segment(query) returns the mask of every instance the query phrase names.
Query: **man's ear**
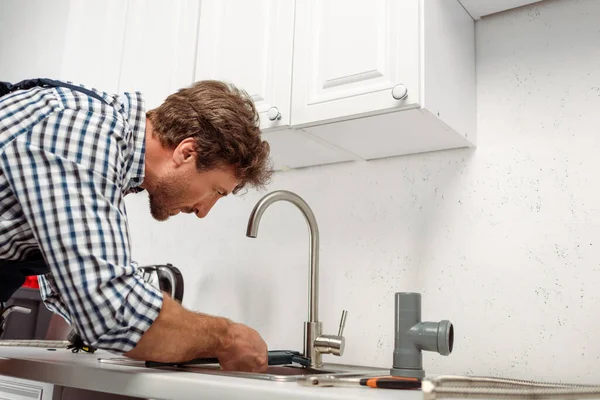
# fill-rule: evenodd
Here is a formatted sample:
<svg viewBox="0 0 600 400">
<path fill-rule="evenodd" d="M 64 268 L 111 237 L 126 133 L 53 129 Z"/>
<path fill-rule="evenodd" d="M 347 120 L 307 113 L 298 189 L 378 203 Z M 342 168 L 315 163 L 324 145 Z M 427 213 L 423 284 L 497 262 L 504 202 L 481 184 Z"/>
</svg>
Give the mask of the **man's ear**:
<svg viewBox="0 0 600 400">
<path fill-rule="evenodd" d="M 195 147 L 195 142 L 193 138 L 186 138 L 179 143 L 175 149 L 173 153 L 173 160 L 177 166 L 190 162 L 195 162 L 197 154 Z"/>
</svg>

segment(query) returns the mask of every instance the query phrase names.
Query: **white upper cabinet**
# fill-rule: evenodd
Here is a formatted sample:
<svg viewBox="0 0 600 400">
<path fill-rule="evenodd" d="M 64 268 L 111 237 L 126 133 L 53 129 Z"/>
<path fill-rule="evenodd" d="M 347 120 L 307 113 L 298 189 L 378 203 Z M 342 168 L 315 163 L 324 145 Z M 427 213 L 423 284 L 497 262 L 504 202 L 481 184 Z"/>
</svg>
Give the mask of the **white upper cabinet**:
<svg viewBox="0 0 600 400">
<path fill-rule="evenodd" d="M 539 2 L 540 0 L 484 0 L 486 1 L 478 0 L 459 0 L 472 17 L 473 19 L 478 20 L 482 17 L 487 15 L 504 11 L 520 7 Z"/>
<path fill-rule="evenodd" d="M 125 28 L 127 9 L 127 3 L 120 0 L 93 0 L 87 1 L 71 0 L 69 4 L 61 71 L 59 78 L 88 86 L 111 93 L 117 93 L 123 52 L 123 36 Z"/>
<path fill-rule="evenodd" d="M 297 0 L 292 101 L 292 127 L 303 127 L 306 132 L 366 160 L 415 153 L 471 146 L 475 143 L 476 115 L 474 21 L 457 0 L 378 0 L 362 1 L 326 0 Z"/>
<path fill-rule="evenodd" d="M 120 71 L 119 92 L 141 91 L 145 97 L 146 107 L 150 109 L 159 106 L 167 96 L 181 88 L 189 86 L 194 81 L 194 65 L 195 61 L 199 10 L 200 0 L 127 0 L 127 15 L 122 42 L 123 58 Z"/>
<path fill-rule="evenodd" d="M 413 106 L 419 99 L 419 0 L 380 0 L 358 1 L 336 0 L 296 0 L 294 76 L 292 94 L 292 124 L 302 126 L 345 117 Z"/>
<path fill-rule="evenodd" d="M 272 145 L 272 152 L 277 168 L 290 168 L 359 159 L 365 160 L 406 154 L 471 146 L 475 144 L 475 70 L 474 21 L 457 0 L 227 0 L 204 0 L 201 4 L 195 79 L 217 79 L 229 81 L 244 89 L 254 98 L 261 117 L 261 128 Z"/>
<path fill-rule="evenodd" d="M 42 49 L 26 56 L 31 62 L 22 69 L 29 75 L 53 75 L 110 92 L 137 91 L 144 93 L 148 109 L 156 107 L 170 94 L 199 80 L 212 79 L 228 81 L 245 90 L 254 100 L 259 113 L 261 130 L 270 144 L 276 169 L 295 168 L 354 160 L 365 160 L 439 150 L 474 146 L 476 142 L 475 22 L 463 6 L 485 12 L 483 1 L 457 0 L 60 0 L 57 20 L 62 29 L 49 30 L 51 51 Z M 9 55 L 21 46 L 37 42 L 23 27 L 0 16 L 16 33 L 0 53 Z M 19 57 L 6 57 L 16 61 L 2 69 L 11 81 L 19 77 Z M 530 0 L 489 0 L 493 4 L 511 7 Z M 20 15 L 27 15 L 29 8 L 24 7 Z"/>
<path fill-rule="evenodd" d="M 201 5 L 195 80 L 214 79 L 228 81 L 245 90 L 254 100 L 260 116 L 262 130 L 290 126 L 290 97 L 291 93 L 294 16 L 294 0 L 203 0 Z"/>
<path fill-rule="evenodd" d="M 144 94 L 147 108 L 153 108 L 160 104 L 167 95 L 193 82 L 200 0 L 179 0 L 174 2 L 169 0 L 70 0 L 68 9 L 65 13 L 65 31 L 59 78 L 83 84 L 111 93 L 130 91 L 140 91 Z"/>
</svg>

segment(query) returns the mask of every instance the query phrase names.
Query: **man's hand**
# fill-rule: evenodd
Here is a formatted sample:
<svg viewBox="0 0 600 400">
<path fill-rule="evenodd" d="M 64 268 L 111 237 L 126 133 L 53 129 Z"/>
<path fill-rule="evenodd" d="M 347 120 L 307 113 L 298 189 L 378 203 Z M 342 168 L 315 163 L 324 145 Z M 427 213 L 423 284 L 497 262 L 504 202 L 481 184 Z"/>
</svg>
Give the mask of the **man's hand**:
<svg viewBox="0 0 600 400">
<path fill-rule="evenodd" d="M 190 312 L 164 293 L 163 306 L 158 317 L 149 329 L 144 334 L 134 349 L 124 355 L 137 360 L 148 360 L 162 362 L 182 362 L 202 357 L 217 357 L 223 370 L 254 372 L 265 371 L 268 363 L 267 345 L 256 331 L 244 325 L 236 323 L 224 318 Z"/>
<path fill-rule="evenodd" d="M 253 329 L 241 324 L 233 323 L 228 328 L 228 333 L 227 337 L 223 342 L 222 350 L 216 353 L 222 369 L 230 371 L 261 372 L 266 371 L 268 363 L 268 354 L 267 345 L 258 333 Z"/>
</svg>

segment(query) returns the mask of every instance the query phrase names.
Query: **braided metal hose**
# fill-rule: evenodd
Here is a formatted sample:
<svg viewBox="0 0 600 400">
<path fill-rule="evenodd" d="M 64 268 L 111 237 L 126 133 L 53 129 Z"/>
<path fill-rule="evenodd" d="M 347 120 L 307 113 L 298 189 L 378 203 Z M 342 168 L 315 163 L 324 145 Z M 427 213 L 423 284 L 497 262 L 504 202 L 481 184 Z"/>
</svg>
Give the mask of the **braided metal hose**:
<svg viewBox="0 0 600 400">
<path fill-rule="evenodd" d="M 440 376 L 423 380 L 422 387 L 425 400 L 457 398 L 466 399 L 470 398 L 487 399 L 522 399 L 526 398 L 545 399 L 600 399 L 600 385 L 592 385 L 557 383 L 501 378 L 483 377 L 448 376 Z"/>
</svg>

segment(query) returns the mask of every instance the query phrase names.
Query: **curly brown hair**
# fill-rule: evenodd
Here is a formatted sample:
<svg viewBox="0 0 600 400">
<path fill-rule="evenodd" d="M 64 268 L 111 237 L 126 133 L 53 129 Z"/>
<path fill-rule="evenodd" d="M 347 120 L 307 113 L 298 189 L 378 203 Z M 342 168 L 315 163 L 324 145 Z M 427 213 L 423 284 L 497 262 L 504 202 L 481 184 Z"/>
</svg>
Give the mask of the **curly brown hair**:
<svg viewBox="0 0 600 400">
<path fill-rule="evenodd" d="M 234 166 L 236 178 L 242 181 L 235 191 L 237 192 L 248 184 L 254 187 L 265 187 L 269 181 L 272 171 L 269 159 L 270 148 L 268 143 L 262 139 L 259 124 L 259 117 L 252 99 L 246 92 L 229 83 L 212 80 L 206 80 L 197 82 L 170 95 L 159 107 L 146 112 L 162 145 L 166 147 L 175 147 L 183 140 L 190 137 L 194 138 L 196 143 L 198 171 L 205 171 L 226 166 Z"/>
</svg>

